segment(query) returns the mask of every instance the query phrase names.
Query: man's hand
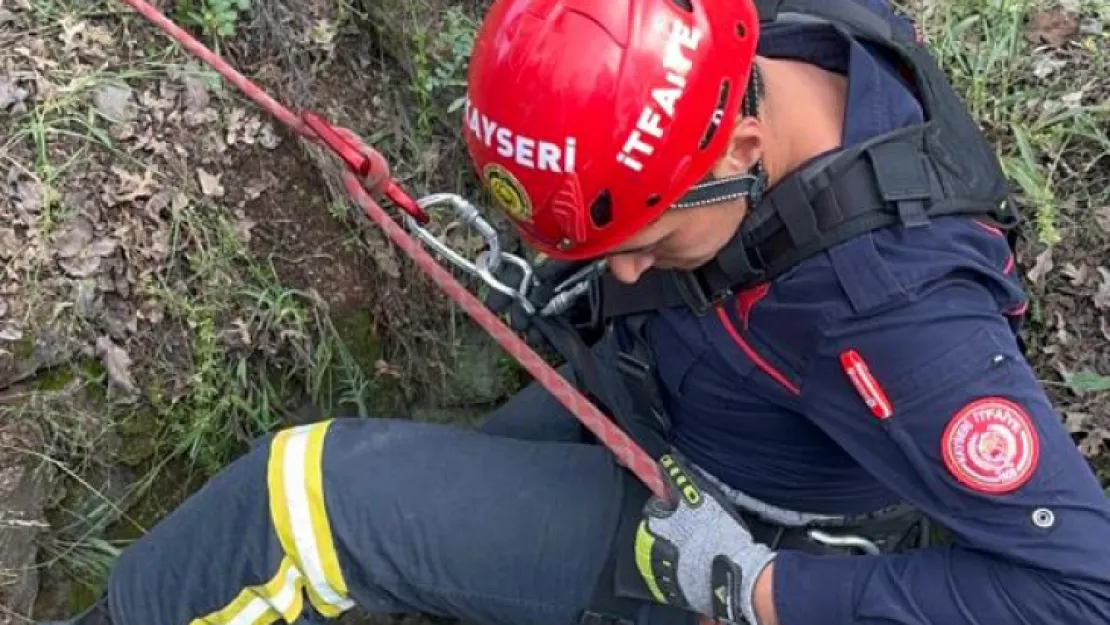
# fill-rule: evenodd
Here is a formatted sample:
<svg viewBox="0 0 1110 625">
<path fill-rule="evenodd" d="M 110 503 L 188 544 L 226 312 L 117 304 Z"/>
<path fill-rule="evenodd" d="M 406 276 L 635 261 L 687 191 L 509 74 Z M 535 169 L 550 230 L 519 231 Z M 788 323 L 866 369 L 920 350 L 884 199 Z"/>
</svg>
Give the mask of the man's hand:
<svg viewBox="0 0 1110 625">
<path fill-rule="evenodd" d="M 753 603 L 753 593 L 760 574 L 775 556 L 775 552 L 764 545 L 755 543 L 745 524 L 727 506 L 713 487 L 679 463 L 675 457 L 667 454 L 661 461 L 675 503 L 671 506 L 655 497 L 649 500 L 644 509 L 644 517 L 638 528 L 635 547 L 637 568 L 658 602 L 690 609 L 715 619 L 737 623 L 757 624 Z"/>
</svg>

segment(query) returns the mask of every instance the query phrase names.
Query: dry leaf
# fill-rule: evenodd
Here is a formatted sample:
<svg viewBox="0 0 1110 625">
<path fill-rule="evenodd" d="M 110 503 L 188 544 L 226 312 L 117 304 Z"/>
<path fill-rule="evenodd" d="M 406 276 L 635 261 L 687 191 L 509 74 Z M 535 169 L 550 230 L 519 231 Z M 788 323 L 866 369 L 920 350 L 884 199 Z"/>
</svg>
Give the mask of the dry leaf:
<svg viewBox="0 0 1110 625">
<path fill-rule="evenodd" d="M 1071 343 L 1070 335 L 1067 330 L 1067 325 L 1064 316 L 1060 311 L 1056 311 L 1054 315 L 1056 322 L 1056 328 L 1055 341 L 1058 345 L 1065 346 Z"/>
<path fill-rule="evenodd" d="M 235 231 L 244 243 L 249 243 L 252 237 L 251 230 L 258 224 L 242 215 L 236 222 L 235 227 Z"/>
<path fill-rule="evenodd" d="M 1072 107 L 1079 106 L 1082 102 L 1086 94 L 1085 89 L 1078 89 L 1080 90 L 1073 91 L 1063 95 L 1060 99 L 1062 103 L 1068 107 Z"/>
<path fill-rule="evenodd" d="M 0 340 L 13 341 L 18 341 L 22 339 L 23 335 L 22 331 L 14 322 L 8 321 L 0 325 Z"/>
<path fill-rule="evenodd" d="M 139 95 L 139 101 L 143 108 L 152 111 L 156 113 L 155 117 L 160 122 L 164 120 L 165 112 L 175 109 L 175 102 L 173 97 L 163 97 L 155 94 L 154 89 L 149 88 Z M 170 90 L 171 95 L 173 90 Z"/>
<path fill-rule="evenodd" d="M 1095 221 L 1104 232 L 1110 233 L 1110 205 L 1108 205 L 1095 210 Z"/>
<path fill-rule="evenodd" d="M 180 218 L 183 210 L 189 206 L 190 200 L 188 196 L 182 192 L 178 192 L 173 197 L 171 201 L 171 215 L 176 219 Z"/>
<path fill-rule="evenodd" d="M 1093 297 L 1094 303 L 1097 308 L 1101 310 L 1110 309 L 1110 270 L 1101 266 L 1096 269 L 1101 277 L 1101 281 L 1096 292 Z"/>
<path fill-rule="evenodd" d="M 71 258 L 64 258 L 59 261 L 59 265 L 65 272 L 69 276 L 75 278 L 85 278 L 94 274 L 100 269 L 101 263 L 100 257 L 95 255 L 83 253 Z"/>
<path fill-rule="evenodd" d="M 43 205 L 43 191 L 41 186 L 38 182 L 18 168 L 14 167 L 9 170 L 7 179 L 10 189 L 10 195 L 17 210 L 27 213 L 39 213 Z"/>
<path fill-rule="evenodd" d="M 1082 286 L 1086 281 L 1088 277 L 1090 268 L 1085 265 L 1081 267 L 1076 267 L 1072 262 L 1068 262 L 1062 267 L 1061 271 L 1073 286 Z"/>
<path fill-rule="evenodd" d="M 258 143 L 263 147 L 270 150 L 276 149 L 280 145 L 281 139 L 276 132 L 272 124 L 268 122 L 261 127 L 258 138 Z"/>
<path fill-rule="evenodd" d="M 1046 274 L 1054 268 L 1052 256 L 1052 247 L 1049 247 L 1037 255 L 1034 266 L 1026 275 L 1033 284 L 1040 284 Z"/>
<path fill-rule="evenodd" d="M 77 256 L 91 243 L 93 236 L 93 225 L 88 219 L 79 216 L 73 219 L 66 230 L 55 240 L 54 251 L 59 258 L 69 258 Z"/>
<path fill-rule="evenodd" d="M 388 376 L 396 378 L 401 378 L 401 374 L 399 370 L 385 360 L 377 360 L 374 365 L 375 376 Z"/>
<path fill-rule="evenodd" d="M 208 106 L 210 99 L 207 88 L 203 79 L 194 75 L 186 75 L 183 80 L 185 91 L 184 101 L 187 109 L 191 111 L 199 111 Z"/>
<path fill-rule="evenodd" d="M 149 197 L 157 190 L 157 185 L 154 179 L 155 172 L 154 168 L 147 169 L 141 177 L 114 165 L 112 169 L 119 179 L 119 186 L 113 198 L 113 205 Z"/>
<path fill-rule="evenodd" d="M 242 349 L 252 345 L 252 338 L 248 324 L 242 318 L 237 318 L 231 322 L 231 327 L 227 328 L 221 333 L 221 337 L 226 345 L 232 349 Z"/>
<path fill-rule="evenodd" d="M 144 212 L 152 221 L 159 222 L 162 220 L 162 213 L 170 204 L 172 193 L 167 190 L 162 190 L 151 196 L 144 208 Z"/>
<path fill-rule="evenodd" d="M 1045 54 L 1038 55 L 1033 65 L 1033 72 L 1034 76 L 1040 79 L 1046 78 L 1061 69 L 1067 66 L 1067 60 L 1053 58 Z"/>
<path fill-rule="evenodd" d="M 75 21 L 71 16 L 63 16 L 58 23 L 62 30 L 58 37 L 64 44 L 65 51 L 71 51 L 76 48 L 78 44 L 77 40 L 81 34 L 87 27 L 87 22 L 83 21 Z"/>
<path fill-rule="evenodd" d="M 141 306 L 137 314 L 139 318 L 143 319 L 154 325 L 159 324 L 164 318 L 164 312 L 159 302 L 154 299 L 147 299 Z"/>
<path fill-rule="evenodd" d="M 137 393 L 138 391 L 130 372 L 131 360 L 126 350 L 118 346 L 107 336 L 102 336 L 97 339 L 96 346 L 96 353 L 112 382 L 129 393 Z"/>
<path fill-rule="evenodd" d="M 94 106 L 101 114 L 110 120 L 119 123 L 132 122 L 137 118 L 138 112 L 131 88 L 123 84 L 108 84 L 100 87 L 94 94 Z"/>
<path fill-rule="evenodd" d="M 19 245 L 19 241 L 13 228 L 6 228 L 0 227 L 0 259 L 8 259 L 13 256 Z"/>
<path fill-rule="evenodd" d="M 259 180 L 255 180 L 245 186 L 243 190 L 245 198 L 249 201 L 257 199 L 269 186 L 265 181 Z"/>
<path fill-rule="evenodd" d="M 191 128 L 216 121 L 218 118 L 218 113 L 215 109 L 209 107 L 198 111 L 186 110 L 183 116 L 183 120 L 186 126 Z"/>
<path fill-rule="evenodd" d="M 1078 32 L 1079 24 L 1075 18 L 1059 10 L 1050 10 L 1033 14 L 1029 21 L 1026 32 L 1026 38 L 1035 44 L 1045 43 L 1054 47 L 1059 47 L 1063 45 Z"/>
<path fill-rule="evenodd" d="M 84 318 L 92 318 L 94 314 L 98 311 L 101 305 L 98 296 L 96 284 L 94 280 L 81 280 L 77 285 L 77 294 L 75 298 L 75 309 L 78 315 Z"/>
<path fill-rule="evenodd" d="M 1085 438 L 1080 442 L 1079 447 L 1080 452 L 1087 458 L 1093 458 L 1102 454 L 1103 447 L 1105 442 L 1110 439 L 1110 431 L 1101 427 L 1095 427 L 1090 430 Z"/>
<path fill-rule="evenodd" d="M 221 175 L 212 175 L 202 168 L 198 168 L 197 173 L 202 192 L 205 196 L 214 197 L 222 197 L 225 191 L 220 182 Z"/>
<path fill-rule="evenodd" d="M 119 245 L 119 243 L 116 239 L 107 237 L 96 240 L 89 248 L 89 254 L 101 257 L 105 257 L 109 256 L 115 252 Z"/>
<path fill-rule="evenodd" d="M 4 76 L 0 76 L 0 113 L 10 109 L 10 113 L 19 114 L 23 113 L 27 110 L 24 101 L 28 95 L 27 91 L 21 88 L 12 80 L 8 77 Z"/>
<path fill-rule="evenodd" d="M 1086 429 L 1091 417 L 1089 413 L 1078 411 L 1064 411 L 1065 423 L 1070 433 L 1077 433 L 1084 432 Z"/>
</svg>

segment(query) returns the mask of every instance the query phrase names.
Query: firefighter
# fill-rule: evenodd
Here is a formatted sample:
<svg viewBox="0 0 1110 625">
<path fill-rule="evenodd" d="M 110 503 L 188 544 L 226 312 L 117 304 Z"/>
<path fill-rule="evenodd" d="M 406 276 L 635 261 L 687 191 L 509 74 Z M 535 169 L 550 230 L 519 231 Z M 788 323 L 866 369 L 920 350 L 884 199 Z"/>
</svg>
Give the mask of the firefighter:
<svg viewBox="0 0 1110 625">
<path fill-rule="evenodd" d="M 471 61 L 463 131 L 478 175 L 528 243 L 560 268 L 606 259 L 590 313 L 598 319 L 587 359 L 571 358 L 566 368 L 657 458 L 674 491 L 670 500 L 654 499 L 540 387 L 530 385 L 475 430 L 394 419 L 335 419 L 283 430 L 263 439 L 122 554 L 102 602 L 73 622 L 83 625 L 318 623 L 358 608 L 369 613 L 424 613 L 489 625 L 674 624 L 714 620 L 761 625 L 964 625 L 1096 623 L 1110 621 L 1110 507 L 1026 359 L 1018 335 L 1027 299 L 1013 265 L 1014 212 L 995 156 L 906 19 L 881 0 L 497 0 L 484 18 Z"/>
</svg>

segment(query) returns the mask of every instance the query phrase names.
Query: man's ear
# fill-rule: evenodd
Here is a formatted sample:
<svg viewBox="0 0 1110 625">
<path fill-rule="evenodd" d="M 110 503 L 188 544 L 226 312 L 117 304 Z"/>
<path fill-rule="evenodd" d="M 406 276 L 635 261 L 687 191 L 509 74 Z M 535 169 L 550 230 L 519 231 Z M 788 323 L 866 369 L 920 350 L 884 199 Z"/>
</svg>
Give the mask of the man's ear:
<svg viewBox="0 0 1110 625">
<path fill-rule="evenodd" d="M 719 160 L 715 164 L 712 171 L 712 177 L 719 179 L 728 178 L 742 175 L 750 171 L 763 156 L 764 148 L 764 138 L 762 122 L 754 117 L 741 117 L 734 125 L 724 152 Z"/>
</svg>

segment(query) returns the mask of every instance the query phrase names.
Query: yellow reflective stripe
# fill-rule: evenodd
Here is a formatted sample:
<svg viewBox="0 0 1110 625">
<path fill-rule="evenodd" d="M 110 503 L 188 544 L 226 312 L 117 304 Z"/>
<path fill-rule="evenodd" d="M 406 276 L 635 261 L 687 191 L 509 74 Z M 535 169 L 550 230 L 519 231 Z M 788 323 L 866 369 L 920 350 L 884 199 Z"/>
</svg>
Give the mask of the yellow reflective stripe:
<svg viewBox="0 0 1110 625">
<path fill-rule="evenodd" d="M 331 421 L 286 429 L 275 436 L 272 446 L 268 479 L 274 525 L 283 549 L 292 559 L 305 578 L 309 598 L 318 611 L 327 618 L 335 618 L 355 604 L 347 597 L 347 587 L 339 567 L 324 503 L 322 477 L 322 452 L 324 438 Z"/>
<path fill-rule="evenodd" d="M 328 588 L 332 588 L 339 597 L 348 597 L 348 590 L 338 562 L 338 557 L 328 519 L 324 494 L 322 470 L 324 439 L 327 431 L 326 426 L 312 430 L 309 436 L 306 452 L 306 477 L 305 484 L 314 534 L 317 539 L 321 565 Z"/>
<path fill-rule="evenodd" d="M 642 521 L 638 527 L 635 542 L 635 561 L 641 575 L 655 599 L 661 603 L 666 603 L 666 598 L 658 586 L 652 566 L 652 551 L 656 540 L 647 529 L 646 522 Z"/>
<path fill-rule="evenodd" d="M 284 558 L 276 575 L 264 585 L 244 588 L 234 600 L 221 610 L 193 620 L 189 625 L 268 625 L 281 618 L 288 622 L 292 622 L 298 618 L 303 608 L 303 577 L 289 558 Z"/>
<path fill-rule="evenodd" d="M 296 551 L 293 546 L 291 523 L 289 517 L 287 499 L 285 495 L 285 475 L 283 458 L 287 455 L 285 451 L 289 437 L 290 431 L 282 431 L 275 436 L 271 444 L 271 451 L 268 466 L 268 490 L 270 503 L 272 522 L 284 552 L 295 559 Z"/>
</svg>

